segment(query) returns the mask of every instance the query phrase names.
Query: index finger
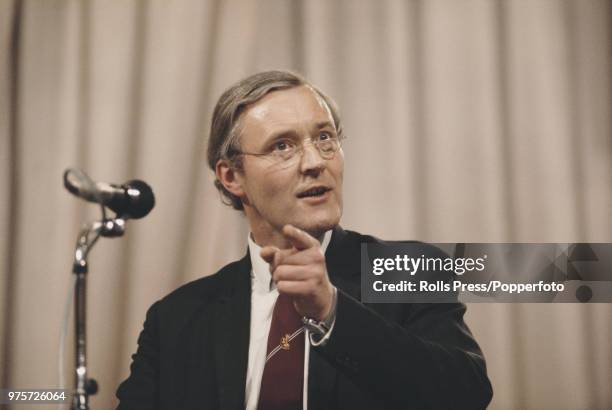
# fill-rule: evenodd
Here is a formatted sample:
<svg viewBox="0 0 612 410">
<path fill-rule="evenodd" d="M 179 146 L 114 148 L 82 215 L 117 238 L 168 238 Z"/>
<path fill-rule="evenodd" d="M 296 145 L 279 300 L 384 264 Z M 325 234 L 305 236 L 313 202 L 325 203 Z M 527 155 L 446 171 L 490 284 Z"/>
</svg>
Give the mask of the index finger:
<svg viewBox="0 0 612 410">
<path fill-rule="evenodd" d="M 290 241 L 295 248 L 299 250 L 302 250 L 310 248 L 314 246 L 320 245 L 319 241 L 310 235 L 306 232 L 292 225 L 288 224 L 283 227 L 282 232 Z"/>
</svg>

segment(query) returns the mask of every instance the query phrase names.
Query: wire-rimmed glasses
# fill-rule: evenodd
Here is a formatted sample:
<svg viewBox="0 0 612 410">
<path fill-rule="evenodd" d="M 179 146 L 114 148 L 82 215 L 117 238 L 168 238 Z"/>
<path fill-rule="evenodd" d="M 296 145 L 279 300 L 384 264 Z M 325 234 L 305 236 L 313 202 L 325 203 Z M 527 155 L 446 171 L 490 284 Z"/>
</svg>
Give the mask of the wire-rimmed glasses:
<svg viewBox="0 0 612 410">
<path fill-rule="evenodd" d="M 254 152 L 238 151 L 237 154 L 254 156 L 268 159 L 273 162 L 278 163 L 287 163 L 303 154 L 305 145 L 309 143 L 316 147 L 320 155 L 324 159 L 329 160 L 333 159 L 335 155 L 342 147 L 342 141 L 345 137 L 336 135 L 329 132 L 320 132 L 317 137 L 300 141 L 290 138 L 284 138 L 276 140 L 262 152 L 258 153 Z"/>
</svg>

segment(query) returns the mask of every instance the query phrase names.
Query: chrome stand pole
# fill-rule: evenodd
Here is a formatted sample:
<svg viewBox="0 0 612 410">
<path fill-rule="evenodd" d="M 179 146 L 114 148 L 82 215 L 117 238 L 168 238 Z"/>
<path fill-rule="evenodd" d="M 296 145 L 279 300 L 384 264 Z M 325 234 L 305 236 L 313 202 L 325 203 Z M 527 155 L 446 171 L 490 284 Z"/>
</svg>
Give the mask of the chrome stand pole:
<svg viewBox="0 0 612 410">
<path fill-rule="evenodd" d="M 99 388 L 94 378 L 88 378 L 86 360 L 86 289 L 88 269 L 87 257 L 90 251 L 100 236 L 111 237 L 122 236 L 125 231 L 125 220 L 121 218 L 116 218 L 95 222 L 85 226 L 80 233 L 76 245 L 73 272 L 76 276 L 76 280 L 74 293 L 75 311 L 75 388 L 72 404 L 72 410 L 89 410 L 89 395 L 95 394 Z"/>
</svg>

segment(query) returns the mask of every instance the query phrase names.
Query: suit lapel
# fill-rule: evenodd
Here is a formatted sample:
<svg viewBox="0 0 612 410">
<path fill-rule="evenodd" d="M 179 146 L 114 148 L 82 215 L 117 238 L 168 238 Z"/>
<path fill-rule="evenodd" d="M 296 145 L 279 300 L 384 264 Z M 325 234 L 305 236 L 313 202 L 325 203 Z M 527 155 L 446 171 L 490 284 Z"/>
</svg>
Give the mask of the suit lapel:
<svg viewBox="0 0 612 410">
<path fill-rule="evenodd" d="M 237 409 L 244 408 L 246 378 L 250 332 L 251 284 L 250 272 L 251 267 L 248 251 L 246 256 L 239 261 L 238 268 L 232 272 L 228 285 L 217 302 L 216 313 L 213 324 L 214 353 L 219 403 L 219 408 L 226 409 Z"/>
<path fill-rule="evenodd" d="M 335 286 L 359 300 L 361 299 L 361 287 L 360 280 L 361 268 L 359 255 L 361 251 L 361 244 L 358 236 L 349 234 L 339 226 L 334 228 L 331 241 L 326 253 L 326 263 L 329 276 L 331 281 Z"/>
<path fill-rule="evenodd" d="M 349 235 L 338 225 L 333 231 L 331 240 L 326 252 L 326 263 L 331 282 L 338 288 L 358 299 L 360 298 L 360 285 L 359 280 L 355 280 L 354 276 L 360 274 L 360 263 L 355 264 L 355 259 L 358 263 L 360 259 L 355 257 L 355 253 L 360 251 L 359 243 L 352 244 Z M 338 374 L 337 370 L 320 354 L 316 348 L 311 348 L 310 357 L 308 382 L 308 408 L 322 409 L 335 407 L 332 392 L 336 391 Z"/>
<path fill-rule="evenodd" d="M 316 348 L 311 348 L 309 358 L 308 389 L 308 408 L 315 409 L 321 409 L 336 408 L 333 404 L 334 397 L 332 395 L 336 390 L 337 371 L 335 367 L 329 364 L 329 362 L 320 354 Z"/>
</svg>

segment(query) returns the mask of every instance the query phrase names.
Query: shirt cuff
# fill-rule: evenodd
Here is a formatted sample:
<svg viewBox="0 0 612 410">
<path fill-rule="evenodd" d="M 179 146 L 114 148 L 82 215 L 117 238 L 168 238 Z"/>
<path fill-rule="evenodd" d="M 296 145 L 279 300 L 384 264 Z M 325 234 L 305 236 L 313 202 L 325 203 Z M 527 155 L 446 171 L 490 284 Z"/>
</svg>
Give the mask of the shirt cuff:
<svg viewBox="0 0 612 410">
<path fill-rule="evenodd" d="M 316 347 L 325 345 L 331 336 L 335 323 L 336 316 L 337 294 L 337 290 L 334 286 L 334 292 L 333 296 L 332 307 L 329 316 L 324 321 L 329 330 L 323 334 L 319 334 L 314 332 L 309 332 L 309 337 L 311 345 Z"/>
</svg>

